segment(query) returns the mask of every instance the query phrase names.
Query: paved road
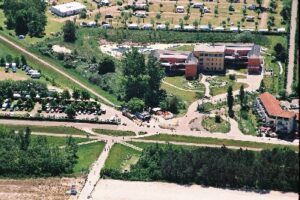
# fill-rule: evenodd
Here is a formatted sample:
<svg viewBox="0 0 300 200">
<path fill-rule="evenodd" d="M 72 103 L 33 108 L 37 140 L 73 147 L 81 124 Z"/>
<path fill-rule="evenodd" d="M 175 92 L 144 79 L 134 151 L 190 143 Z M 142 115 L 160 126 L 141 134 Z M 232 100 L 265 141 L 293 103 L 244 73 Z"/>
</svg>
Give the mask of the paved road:
<svg viewBox="0 0 300 200">
<path fill-rule="evenodd" d="M 100 172 L 103 167 L 104 167 L 105 161 L 107 158 L 109 154 L 109 150 L 110 150 L 113 144 L 112 140 L 110 140 L 106 143 L 104 151 L 102 151 L 96 162 L 93 165 L 90 171 L 86 180 L 86 182 L 82 190 L 81 191 L 78 199 L 81 200 L 87 200 L 88 198 L 91 194 L 100 178 Z"/>
<path fill-rule="evenodd" d="M 293 145 L 298 145 L 298 141 L 291 142 L 274 138 L 266 138 L 258 137 L 250 135 L 233 135 L 221 133 L 210 133 L 206 131 L 191 131 L 187 129 L 185 130 L 177 130 L 173 131 L 166 129 L 157 128 L 137 127 L 122 126 L 110 125 L 95 124 L 85 123 L 61 122 L 44 121 L 42 124 L 38 121 L 22 120 L 0 120 L 0 124 L 15 124 L 13 125 L 27 124 L 43 126 L 70 126 L 81 129 L 88 130 L 92 133 L 92 128 L 100 128 L 112 130 L 125 130 L 137 132 L 142 131 L 148 132 L 146 136 L 152 135 L 156 135 L 158 133 L 173 134 L 190 136 L 203 137 L 215 138 L 222 139 L 227 139 L 247 141 L 278 144 Z M 142 136 L 134 136 L 132 137 L 124 137 L 124 141 L 122 137 L 118 137 L 118 140 L 115 142 L 127 141 L 131 138 L 137 138 Z M 103 140 L 108 140 L 116 137 L 100 135 L 95 133 L 95 136 L 97 135 Z M 191 112 L 199 113 L 198 112 L 191 110 Z M 94 136 L 90 136 L 90 138 L 94 137 Z M 61 135 L 60 133 L 56 135 Z"/>
<path fill-rule="evenodd" d="M 51 64 L 39 57 L 30 52 L 24 48 L 13 42 L 5 37 L 1 35 L 0 36 L 0 41 L 2 41 L 11 46 L 17 49 L 26 55 L 37 61 L 42 64 L 50 68 L 64 76 L 67 79 L 74 83 L 75 83 L 91 93 L 99 98 L 108 104 L 112 106 L 116 106 L 115 104 L 110 101 L 106 98 L 102 96 L 93 90 L 83 84 L 79 81 L 61 70 L 57 67 Z"/>
<path fill-rule="evenodd" d="M 292 92 L 293 74 L 294 70 L 294 61 L 295 43 L 295 39 L 297 23 L 297 19 L 298 0 L 293 0 L 292 3 L 291 19 L 290 32 L 289 51 L 288 69 L 287 74 L 287 81 L 286 90 L 288 94 L 291 94 Z"/>
</svg>

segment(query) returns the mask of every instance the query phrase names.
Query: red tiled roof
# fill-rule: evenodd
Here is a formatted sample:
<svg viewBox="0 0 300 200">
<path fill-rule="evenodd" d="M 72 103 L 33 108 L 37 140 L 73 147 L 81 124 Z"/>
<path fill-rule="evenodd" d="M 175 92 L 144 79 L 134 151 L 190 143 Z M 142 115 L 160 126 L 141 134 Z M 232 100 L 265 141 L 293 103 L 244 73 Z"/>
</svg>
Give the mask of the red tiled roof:
<svg viewBox="0 0 300 200">
<path fill-rule="evenodd" d="M 296 114 L 293 112 L 286 111 L 281 108 L 280 103 L 274 96 L 267 92 L 260 94 L 260 96 L 259 97 L 268 114 L 268 115 L 276 117 L 289 118 L 295 117 Z"/>
</svg>

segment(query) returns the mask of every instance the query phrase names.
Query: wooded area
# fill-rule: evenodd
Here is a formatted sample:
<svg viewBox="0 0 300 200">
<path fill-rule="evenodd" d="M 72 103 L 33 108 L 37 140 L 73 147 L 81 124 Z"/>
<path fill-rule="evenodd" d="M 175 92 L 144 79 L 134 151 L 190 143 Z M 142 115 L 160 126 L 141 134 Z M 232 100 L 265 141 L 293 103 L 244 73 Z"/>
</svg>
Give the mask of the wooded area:
<svg viewBox="0 0 300 200">
<path fill-rule="evenodd" d="M 14 177 L 37 176 L 56 176 L 67 173 L 72 173 L 74 166 L 77 162 L 78 158 L 76 154 L 78 148 L 74 138 L 70 137 L 67 138 L 65 148 L 61 149 L 58 147 L 51 147 L 48 142 L 46 137 L 40 136 L 33 142 L 31 140 L 31 135 L 29 127 L 24 132 L 20 130 L 18 134 L 13 131 L 8 131 L 7 129 L 1 128 L 0 131 L 0 176 L 5 177 Z"/>
<path fill-rule="evenodd" d="M 165 181 L 183 184 L 190 184 L 194 183 L 208 186 L 230 188 L 255 189 L 272 190 L 289 191 L 298 192 L 299 180 L 299 159 L 298 154 L 286 148 L 275 148 L 271 150 L 264 150 L 260 152 L 255 152 L 247 150 L 230 150 L 225 147 L 219 148 L 175 149 L 170 145 L 164 148 L 157 145 L 153 145 L 143 151 L 142 155 L 136 165 L 132 166 L 130 172 L 121 172 L 115 169 L 103 169 L 100 176 L 108 176 L 117 179 L 152 181 Z"/>
</svg>

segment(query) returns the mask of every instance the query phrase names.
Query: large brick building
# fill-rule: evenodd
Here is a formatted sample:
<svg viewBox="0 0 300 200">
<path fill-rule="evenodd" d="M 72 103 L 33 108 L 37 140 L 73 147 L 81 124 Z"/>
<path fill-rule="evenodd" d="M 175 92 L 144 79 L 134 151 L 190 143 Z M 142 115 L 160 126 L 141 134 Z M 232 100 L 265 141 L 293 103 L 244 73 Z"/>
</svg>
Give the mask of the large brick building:
<svg viewBox="0 0 300 200">
<path fill-rule="evenodd" d="M 199 60 L 198 64 L 199 70 L 204 71 L 214 72 L 219 71 L 223 71 L 227 68 L 231 68 L 235 69 L 242 68 L 247 68 L 249 73 L 260 73 L 261 69 L 262 59 L 260 55 L 260 47 L 259 45 L 243 43 L 217 43 L 213 44 L 200 44 L 195 46 L 193 53 Z"/>
<path fill-rule="evenodd" d="M 247 68 L 249 73 L 253 74 L 257 74 L 261 72 L 262 57 L 260 55 L 260 46 L 253 44 L 231 43 L 216 43 L 214 44 L 201 44 L 195 45 L 193 52 L 185 52 L 162 50 L 155 50 L 151 52 L 160 62 L 161 66 L 165 67 L 166 73 L 170 75 L 185 75 L 187 79 L 196 77 L 200 72 L 225 72 L 227 68 L 237 69 L 240 68 Z"/>
</svg>

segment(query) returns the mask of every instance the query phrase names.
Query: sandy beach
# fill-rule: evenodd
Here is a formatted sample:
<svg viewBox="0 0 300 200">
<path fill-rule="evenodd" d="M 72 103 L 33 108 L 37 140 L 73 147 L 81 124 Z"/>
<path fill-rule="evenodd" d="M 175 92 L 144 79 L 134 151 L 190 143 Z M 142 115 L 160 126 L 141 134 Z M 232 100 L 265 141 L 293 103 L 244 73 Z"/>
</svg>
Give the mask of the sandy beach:
<svg viewBox="0 0 300 200">
<path fill-rule="evenodd" d="M 275 191 L 270 192 L 265 194 L 261 194 L 253 192 L 249 192 L 215 188 L 211 187 L 206 188 L 198 185 L 187 186 L 183 186 L 175 184 L 168 183 L 154 182 L 132 182 L 116 180 L 100 180 L 97 185 L 92 195 L 92 199 L 97 200 L 103 199 L 108 200 L 298 200 L 298 193 L 283 193 Z"/>
</svg>

